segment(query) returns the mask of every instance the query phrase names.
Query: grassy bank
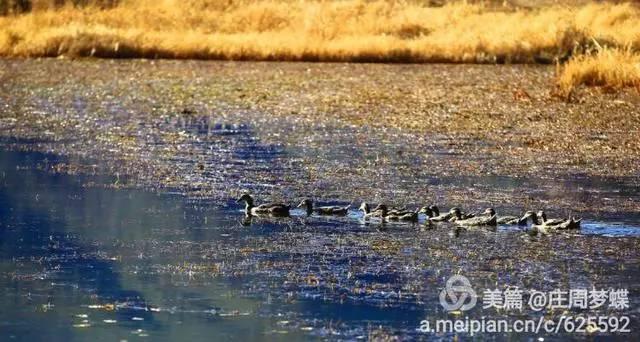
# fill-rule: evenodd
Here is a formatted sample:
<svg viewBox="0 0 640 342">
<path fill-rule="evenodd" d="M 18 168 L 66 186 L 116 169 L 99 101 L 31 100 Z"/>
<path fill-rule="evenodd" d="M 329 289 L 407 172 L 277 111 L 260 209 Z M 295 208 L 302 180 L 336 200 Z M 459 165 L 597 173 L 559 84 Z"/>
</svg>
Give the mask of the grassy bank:
<svg viewBox="0 0 640 342">
<path fill-rule="evenodd" d="M 634 53 L 628 49 L 602 49 L 598 53 L 591 55 L 581 55 L 571 59 L 566 64 L 562 66 L 558 79 L 558 83 L 560 94 L 567 97 L 571 95 L 576 86 L 581 85 L 599 86 L 614 90 L 625 87 L 635 87 L 640 94 L 640 54 Z"/>
<path fill-rule="evenodd" d="M 532 8 L 459 2 L 433 8 L 423 1 L 363 1 L 359 0 L 329 1 L 248 0 L 242 1 L 189 0 L 139 1 L 75 1 L 86 5 L 78 7 L 58 1 L 7 1 L 26 4 L 22 13 L 0 17 L 0 57 L 23 57 L 90 56 L 110 58 L 162 58 L 303 61 L 503 63 L 550 63 L 568 60 L 571 56 L 595 50 L 592 37 L 605 46 L 624 47 L 636 52 L 640 47 L 640 7 L 632 4 L 589 4 Z M 590 79 L 588 75 L 579 76 L 581 68 L 567 68 L 560 84 L 567 89 L 566 81 Z M 591 60 L 599 61 L 610 60 L 610 56 Z M 587 64 L 587 58 L 574 63 Z M 627 59 L 626 55 L 614 54 Z"/>
</svg>

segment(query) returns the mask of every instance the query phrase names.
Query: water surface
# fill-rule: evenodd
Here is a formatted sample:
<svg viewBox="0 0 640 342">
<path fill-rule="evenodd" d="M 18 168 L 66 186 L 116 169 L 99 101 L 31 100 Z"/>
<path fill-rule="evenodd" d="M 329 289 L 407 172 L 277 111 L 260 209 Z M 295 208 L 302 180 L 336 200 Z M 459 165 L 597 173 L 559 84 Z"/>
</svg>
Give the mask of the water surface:
<svg viewBox="0 0 640 342">
<path fill-rule="evenodd" d="M 448 277 L 458 273 L 468 276 L 477 290 L 509 285 L 542 290 L 579 287 L 628 287 L 632 307 L 623 313 L 632 317 L 632 329 L 637 328 L 640 287 L 639 228 L 629 217 L 618 220 L 587 217 L 582 230 L 544 237 L 531 237 L 520 228 L 500 227 L 496 230 L 457 230 L 450 226 L 390 225 L 362 221 L 356 212 L 342 218 L 306 217 L 296 211 L 293 218 L 243 220 L 242 208 L 230 200 L 220 201 L 139 190 L 113 188 L 115 176 L 68 175 L 51 172 L 51 166 L 65 159 L 47 153 L 4 151 L 0 153 L 0 253 L 2 272 L 0 276 L 0 325 L 4 338 L 27 341 L 45 337 L 49 340 L 91 339 L 102 340 L 134 340 L 148 338 L 155 340 L 266 339 L 299 339 L 313 337 L 351 340 L 387 334 L 403 337 L 430 337 L 416 331 L 422 318 L 449 318 L 438 303 L 438 295 Z M 494 311 L 477 308 L 469 313 L 470 317 L 501 316 Z M 525 317 L 538 317 L 539 313 L 523 312 Z M 505 335 L 489 335 L 485 338 L 499 338 Z"/>
</svg>

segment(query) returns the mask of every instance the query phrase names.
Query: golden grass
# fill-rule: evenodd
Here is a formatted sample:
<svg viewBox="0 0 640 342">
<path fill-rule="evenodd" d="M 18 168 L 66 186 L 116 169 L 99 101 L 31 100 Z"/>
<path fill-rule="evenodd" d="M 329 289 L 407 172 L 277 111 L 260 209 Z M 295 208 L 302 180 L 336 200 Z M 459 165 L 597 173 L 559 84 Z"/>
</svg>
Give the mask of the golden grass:
<svg viewBox="0 0 640 342">
<path fill-rule="evenodd" d="M 590 4 L 578 7 L 552 7 L 532 10 L 492 7 L 460 2 L 438 7 L 429 7 L 420 2 L 347 0 L 341 1 L 287 1 L 281 0 L 227 1 L 130 0 L 108 9 L 93 7 L 77 8 L 66 6 L 52 10 L 38 2 L 34 8 L 45 8 L 28 14 L 0 18 L 0 56 L 55 56 L 142 57 L 265 60 L 442 62 L 531 62 L 537 59 L 550 59 L 565 53 L 591 36 L 618 45 L 640 46 L 640 9 L 632 4 Z"/>
<path fill-rule="evenodd" d="M 602 86 L 612 88 L 620 88 L 629 86 L 636 87 L 640 93 L 640 54 L 634 53 L 628 49 L 606 49 L 606 48 L 593 55 L 581 55 L 572 59 L 562 67 L 561 71 L 558 78 L 558 85 L 563 96 L 569 96 L 574 88 L 579 85 L 583 85 Z"/>
<path fill-rule="evenodd" d="M 89 56 L 112 58 L 166 58 L 303 61 L 396 62 L 515 63 L 551 63 L 588 50 L 593 37 L 607 46 L 624 46 L 633 51 L 640 49 L 640 7 L 633 4 L 590 3 L 572 6 L 555 6 L 532 9 L 456 2 L 439 7 L 430 7 L 421 1 L 381 0 L 368 1 L 360 0 L 300 0 L 126 0 L 119 2 L 104 0 L 88 1 L 88 7 L 54 6 L 54 0 L 33 0 L 31 13 L 0 17 L 0 57 Z M 613 57 L 630 58 L 628 53 L 578 59 L 565 69 L 561 82 L 565 88 L 568 81 L 581 79 L 574 70 L 576 63 L 585 65 L 592 61 L 608 61 Z"/>
</svg>

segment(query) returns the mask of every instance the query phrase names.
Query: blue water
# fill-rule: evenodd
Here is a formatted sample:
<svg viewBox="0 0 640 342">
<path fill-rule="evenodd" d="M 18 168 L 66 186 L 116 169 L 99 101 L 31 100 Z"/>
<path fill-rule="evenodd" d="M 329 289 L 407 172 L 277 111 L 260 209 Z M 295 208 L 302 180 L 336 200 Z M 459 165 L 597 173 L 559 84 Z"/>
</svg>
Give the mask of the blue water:
<svg viewBox="0 0 640 342">
<path fill-rule="evenodd" d="M 496 231 L 476 230 L 456 231 L 444 226 L 432 230 L 422 225 L 385 225 L 362 221 L 356 213 L 342 218 L 305 217 L 299 214 L 290 219 L 257 219 L 244 223 L 241 208 L 230 199 L 223 203 L 140 190 L 114 189 L 114 176 L 62 175 L 49 171 L 60 159 L 52 154 L 0 151 L 0 335 L 2 340 L 164 340 L 283 340 L 317 338 L 354 340 L 370 338 L 379 329 L 397 337 L 432 337 L 415 331 L 424 317 L 447 317 L 438 304 L 438 294 L 448 276 L 463 272 L 479 289 L 508 284 L 544 289 L 612 286 L 629 288 L 632 308 L 624 313 L 633 317 L 633 336 L 637 336 L 640 283 L 640 227 L 627 221 L 617 222 L 585 218 L 582 230 L 541 238 L 531 238 L 520 228 L 500 227 Z M 484 338 L 535 338 L 530 335 L 497 334 Z M 472 317 L 496 314 L 478 309 L 470 313 Z M 447 340 L 454 335 L 435 336 Z"/>
</svg>

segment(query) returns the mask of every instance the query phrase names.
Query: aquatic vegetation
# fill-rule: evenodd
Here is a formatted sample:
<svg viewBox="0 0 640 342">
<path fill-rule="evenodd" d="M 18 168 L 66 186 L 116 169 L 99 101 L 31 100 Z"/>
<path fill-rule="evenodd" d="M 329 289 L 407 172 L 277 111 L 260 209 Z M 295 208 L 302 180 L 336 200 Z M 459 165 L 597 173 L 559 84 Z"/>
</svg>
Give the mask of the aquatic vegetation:
<svg viewBox="0 0 640 342">
<path fill-rule="evenodd" d="M 0 82 L 0 102 L 5 109 L 0 115 L 0 132 L 12 148 L 43 150 L 73 157 L 68 160 L 40 165 L 43 169 L 56 172 L 107 175 L 109 181 L 103 183 L 87 180 L 87 186 L 122 188 L 141 187 L 154 191 L 173 192 L 224 203 L 246 189 L 262 201 L 295 205 L 305 196 L 333 206 L 366 201 L 419 207 L 433 202 L 468 208 L 484 208 L 500 203 L 512 209 L 552 208 L 563 212 L 563 218 L 583 212 L 625 212 L 637 210 L 639 203 L 632 195 L 636 190 L 640 143 L 633 132 L 640 129 L 640 119 L 632 109 L 639 103 L 634 91 L 594 96 L 578 91 L 583 101 L 570 104 L 551 99 L 544 80 L 553 76 L 553 67 L 449 65 L 380 65 L 346 64 L 112 61 L 98 60 L 71 61 L 66 60 L 0 60 L 4 82 Z M 529 102 L 514 99 L 511 84 L 517 83 L 531 95 Z M 612 182 L 609 176 L 622 176 Z"/>
<path fill-rule="evenodd" d="M 569 287 L 617 287 L 635 280 L 639 274 L 638 226 L 631 227 L 624 235 L 613 237 L 614 225 L 609 220 L 591 222 L 604 228 L 593 235 L 568 233 L 532 237 L 510 228 L 454 230 L 444 223 L 425 230 L 418 225 L 380 230 L 378 225 L 366 225 L 350 216 L 305 216 L 301 209 L 297 218 L 255 220 L 247 227 L 237 221 L 243 209 L 231 201 L 153 193 L 145 190 L 91 188 L 83 187 L 84 178 L 108 182 L 112 179 L 88 174 L 69 175 L 52 173 L 40 165 L 60 165 L 70 161 L 50 154 L 3 151 L 0 155 L 0 204 L 9 210 L 1 211 L 0 234 L 5 243 L 0 244 L 0 254 L 12 256 L 0 262 L 0 287 L 4 331 L 19 336 L 30 336 L 34 323 L 52 336 L 63 330 L 65 334 L 119 334 L 123 336 L 148 336 L 156 340 L 171 340 L 175 337 L 209 337 L 224 333 L 238 337 L 255 328 L 252 338 L 268 338 L 273 334 L 303 337 L 341 337 L 347 339 L 390 336 L 413 338 L 421 336 L 416 330 L 417 322 L 425 316 L 445 318 L 437 299 L 445 279 L 454 273 L 469 276 L 477 290 L 509 285 L 544 290 Z M 472 317 L 504 314 L 477 310 L 470 313 Z M 555 318 L 567 312 L 548 310 L 545 315 Z M 519 316 L 536 317 L 537 313 L 524 310 Z M 640 304 L 637 296 L 630 296 L 632 307 Z M 604 307 L 593 314 L 610 314 L 610 309 Z M 627 219 L 637 221 L 637 215 L 627 214 Z M 635 320 L 638 314 L 632 311 L 628 313 Z"/>
</svg>

